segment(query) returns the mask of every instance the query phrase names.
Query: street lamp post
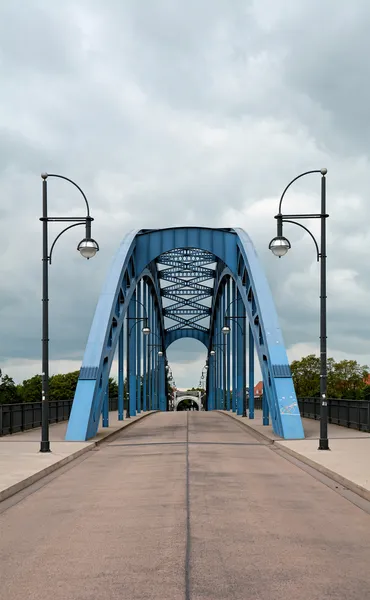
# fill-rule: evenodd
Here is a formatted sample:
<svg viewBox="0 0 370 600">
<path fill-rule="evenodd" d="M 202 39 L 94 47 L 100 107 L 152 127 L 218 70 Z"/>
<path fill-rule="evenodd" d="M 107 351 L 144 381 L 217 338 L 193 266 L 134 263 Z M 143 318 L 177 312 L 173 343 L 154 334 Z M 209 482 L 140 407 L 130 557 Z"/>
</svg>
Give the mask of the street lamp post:
<svg viewBox="0 0 370 600">
<path fill-rule="evenodd" d="M 91 223 L 93 219 L 90 215 L 89 205 L 86 197 L 83 191 L 75 182 L 68 178 L 61 175 L 54 174 L 42 173 L 42 203 L 43 209 L 41 218 L 43 234 L 42 265 L 42 360 L 42 414 L 41 419 L 42 423 L 40 451 L 44 453 L 50 452 L 49 429 L 49 308 L 48 285 L 48 270 L 51 263 L 53 249 L 57 241 L 63 233 L 72 228 L 81 225 L 85 225 L 85 237 L 78 245 L 77 249 L 84 258 L 89 259 L 93 257 L 99 249 L 97 242 L 91 238 Z M 48 217 L 47 179 L 51 177 L 62 179 L 70 183 L 78 189 L 82 195 L 85 201 L 87 214 L 83 217 Z M 48 242 L 48 222 L 69 222 L 73 223 L 61 231 L 55 239 L 49 251 Z"/>
<path fill-rule="evenodd" d="M 294 178 L 286 187 L 281 196 L 279 204 L 279 212 L 275 217 L 277 220 L 277 237 L 273 238 L 269 244 L 269 248 L 274 254 L 280 258 L 286 254 L 291 247 L 290 243 L 283 235 L 283 222 L 288 222 L 297 225 L 305 230 L 312 238 L 316 247 L 317 261 L 320 261 L 320 401 L 320 429 L 319 450 L 329 450 L 328 435 L 327 380 L 327 322 L 326 291 L 326 220 L 329 216 L 326 212 L 326 180 L 327 168 L 317 170 L 312 170 L 301 174 Z M 321 174 L 321 212 L 318 214 L 304 214 L 282 215 L 281 210 L 282 202 L 286 192 L 295 181 L 300 178 L 313 173 Z M 319 249 L 317 242 L 311 231 L 301 224 L 296 222 L 295 219 L 320 219 L 321 223 L 321 240 Z"/>
</svg>

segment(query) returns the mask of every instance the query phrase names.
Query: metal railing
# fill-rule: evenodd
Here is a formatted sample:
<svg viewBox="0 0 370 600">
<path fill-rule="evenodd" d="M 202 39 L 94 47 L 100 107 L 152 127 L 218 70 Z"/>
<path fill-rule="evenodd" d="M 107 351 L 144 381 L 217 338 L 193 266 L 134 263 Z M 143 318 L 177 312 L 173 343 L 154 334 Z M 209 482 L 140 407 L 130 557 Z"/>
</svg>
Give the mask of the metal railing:
<svg viewBox="0 0 370 600">
<path fill-rule="evenodd" d="M 35 428 L 41 427 L 41 402 L 30 403 L 26 402 L 15 404 L 0 404 L 0 436 L 11 434 Z M 68 420 L 72 405 L 73 400 L 49 401 L 49 423 L 52 424 Z M 118 409 L 118 398 L 109 398 L 109 410 L 113 411 Z"/>
<path fill-rule="evenodd" d="M 254 401 L 254 406 L 255 410 L 262 410 L 262 396 L 255 396 Z M 247 398 L 247 409 L 249 409 L 249 398 Z"/>
<path fill-rule="evenodd" d="M 370 400 L 333 399 L 328 398 L 328 422 L 331 423 L 362 431 L 370 432 Z M 298 398 L 298 401 L 301 417 L 320 420 L 320 398 L 306 398 Z"/>
<path fill-rule="evenodd" d="M 328 398 L 328 423 L 335 424 L 362 431 L 370 432 L 370 400 L 332 399 Z M 41 402 L 34 403 L 0 404 L 0 436 L 11 434 L 39 427 L 41 426 Z M 62 400 L 58 401 L 50 401 L 49 406 L 50 424 L 56 423 L 68 420 L 72 405 L 72 400 Z M 305 397 L 298 400 L 301 417 L 320 420 L 320 398 L 311 398 Z M 118 410 L 118 397 L 109 398 L 109 411 Z M 262 397 L 255 397 L 255 410 L 262 410 Z M 249 403 L 247 398 L 247 409 Z"/>
</svg>

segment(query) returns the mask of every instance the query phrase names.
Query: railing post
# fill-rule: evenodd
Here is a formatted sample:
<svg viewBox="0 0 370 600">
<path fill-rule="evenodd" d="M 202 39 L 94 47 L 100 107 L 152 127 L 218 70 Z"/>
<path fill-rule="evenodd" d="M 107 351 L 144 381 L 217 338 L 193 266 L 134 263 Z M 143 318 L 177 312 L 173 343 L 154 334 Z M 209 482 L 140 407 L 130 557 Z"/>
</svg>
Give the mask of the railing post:
<svg viewBox="0 0 370 600">
<path fill-rule="evenodd" d="M 349 429 L 350 425 L 350 403 L 351 402 L 347 401 L 347 426 Z"/>
<path fill-rule="evenodd" d="M 368 400 L 367 403 L 367 431 L 370 432 L 370 400 Z"/>
<path fill-rule="evenodd" d="M 0 438 L 3 434 L 3 408 L 1 404 L 0 407 Z"/>
<path fill-rule="evenodd" d="M 21 431 L 24 431 L 25 427 L 25 405 L 23 402 L 21 405 Z"/>
</svg>

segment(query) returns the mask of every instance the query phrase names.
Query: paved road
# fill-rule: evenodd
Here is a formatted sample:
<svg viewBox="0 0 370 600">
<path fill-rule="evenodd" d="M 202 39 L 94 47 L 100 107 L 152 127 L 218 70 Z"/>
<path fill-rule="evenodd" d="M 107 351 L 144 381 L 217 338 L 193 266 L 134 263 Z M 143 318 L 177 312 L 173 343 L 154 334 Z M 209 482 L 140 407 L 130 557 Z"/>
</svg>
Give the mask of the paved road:
<svg viewBox="0 0 370 600">
<path fill-rule="evenodd" d="M 365 512 L 247 433 L 243 427 L 229 417 L 215 413 L 191 413 L 155 414 L 132 426 L 108 445 L 102 447 L 23 499 L 14 498 L 8 507 L 0 505 L 0 580 L 1 600 L 282 600 L 363 600 L 370 597 L 370 516 Z"/>
</svg>

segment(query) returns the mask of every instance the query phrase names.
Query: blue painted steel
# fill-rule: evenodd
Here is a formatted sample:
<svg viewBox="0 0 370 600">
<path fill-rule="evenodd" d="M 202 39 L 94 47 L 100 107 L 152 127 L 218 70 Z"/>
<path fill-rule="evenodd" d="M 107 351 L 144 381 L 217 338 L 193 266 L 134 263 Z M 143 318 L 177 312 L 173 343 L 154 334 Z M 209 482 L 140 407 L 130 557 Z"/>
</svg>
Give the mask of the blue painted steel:
<svg viewBox="0 0 370 600">
<path fill-rule="evenodd" d="M 147 354 L 148 350 L 147 343 L 147 336 L 144 336 L 143 339 L 143 410 L 145 413 L 148 409 L 147 394 Z M 143 301 L 144 299 L 144 306 L 146 307 L 147 315 L 148 317 L 148 298 L 147 293 L 148 289 L 146 283 L 144 282 L 143 292 L 144 296 Z M 149 325 L 149 318 L 148 323 Z"/>
<path fill-rule="evenodd" d="M 254 420 L 254 341 L 252 329 L 249 323 L 248 331 L 249 329 L 249 418 Z"/>
<path fill-rule="evenodd" d="M 232 341 L 232 411 L 236 413 L 236 401 L 237 379 L 237 329 L 236 320 L 232 321 L 233 325 L 231 329 Z M 236 284 L 234 280 L 232 280 L 232 298 L 231 302 L 234 303 L 231 305 L 232 315 L 234 318 L 237 314 L 236 291 Z"/>
<path fill-rule="evenodd" d="M 207 384 L 208 400 L 208 411 L 215 410 L 215 379 L 216 375 L 215 370 L 215 359 L 214 355 L 208 354 L 208 363 L 207 380 L 208 386 Z"/>
<path fill-rule="evenodd" d="M 268 426 L 269 424 L 269 405 L 267 395 L 264 391 L 262 398 L 262 402 L 263 420 L 263 424 L 264 426 Z"/>
<path fill-rule="evenodd" d="M 237 393 L 236 391 L 237 399 L 237 415 L 243 415 L 243 407 L 245 391 L 245 359 L 246 361 L 245 352 L 245 347 L 243 331 L 240 324 L 236 325 L 237 331 Z M 240 292 L 237 290 L 237 298 L 238 316 L 242 315 L 243 304 Z"/>
<path fill-rule="evenodd" d="M 165 383 L 165 358 L 163 354 L 159 359 L 159 364 L 158 368 L 159 372 L 159 410 L 164 411 L 166 411 L 166 406 Z"/>
<path fill-rule="evenodd" d="M 136 331 L 137 327 L 136 318 L 136 310 L 137 306 L 136 301 L 136 289 L 128 306 L 128 321 L 127 325 L 128 329 L 128 341 L 127 358 L 128 362 L 127 366 L 128 378 L 129 402 L 128 401 L 129 416 L 131 417 L 136 416 L 136 395 L 137 397 L 136 388 L 137 381 L 136 374 Z"/>
<path fill-rule="evenodd" d="M 231 352 L 231 344 L 230 335 L 226 335 L 226 346 L 225 351 L 226 349 L 227 363 L 226 367 L 227 373 L 227 386 L 226 384 L 227 392 L 227 405 L 226 407 L 229 412 L 231 408 L 231 361 L 230 350 Z M 226 296 L 226 309 L 230 305 L 231 287 L 231 280 L 229 279 L 227 283 Z"/>
<path fill-rule="evenodd" d="M 106 386 L 106 391 L 105 391 L 103 404 L 102 411 L 102 426 L 105 427 L 109 427 L 109 385 Z"/>
<path fill-rule="evenodd" d="M 118 420 L 124 420 L 124 329 L 122 324 L 119 336 L 118 347 Z"/>
<path fill-rule="evenodd" d="M 136 388 L 137 396 L 136 405 L 137 413 L 140 414 L 141 412 L 141 397 L 142 393 L 141 378 L 141 343 L 142 335 L 143 319 L 144 317 L 142 309 L 142 301 L 141 297 L 142 281 L 140 281 L 137 286 L 137 317 L 138 321 L 137 328 L 137 351 L 136 374 Z"/>
<path fill-rule="evenodd" d="M 257 355 L 260 363 L 264 386 L 275 433 L 287 439 L 304 437 L 298 406 L 285 349 L 274 305 L 266 278 L 259 264 L 256 252 L 248 235 L 242 229 L 216 229 L 193 227 L 179 227 L 166 229 L 133 231 L 125 237 L 114 259 L 96 309 L 86 348 L 66 436 L 66 440 L 82 440 L 92 438 L 97 432 L 104 394 L 122 322 L 127 314 L 130 301 L 140 280 L 145 277 L 151 290 L 158 327 L 158 333 L 166 350 L 173 341 L 185 337 L 192 337 L 199 340 L 209 348 L 215 333 L 215 306 L 221 307 L 215 300 L 223 286 L 223 276 L 231 277 L 240 293 L 252 330 Z M 177 302 L 175 330 L 167 331 L 165 327 L 165 319 L 161 287 L 157 259 L 169 252 L 173 252 L 178 249 L 177 258 L 190 250 L 197 264 L 193 264 L 192 285 L 184 285 L 184 271 L 191 271 L 188 267 L 163 265 L 174 269 L 171 277 L 177 282 L 167 280 L 166 284 L 178 286 L 177 293 L 173 294 L 173 304 Z M 204 309 L 207 298 L 194 300 L 210 293 L 210 287 L 205 279 L 208 275 L 206 269 L 213 271 L 213 298 L 210 318 Z M 209 258 L 208 252 L 214 256 L 216 267 L 208 262 Z M 193 313 L 197 308 L 193 303 L 204 305 L 199 313 Z"/>
</svg>

